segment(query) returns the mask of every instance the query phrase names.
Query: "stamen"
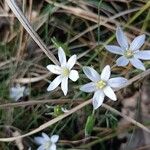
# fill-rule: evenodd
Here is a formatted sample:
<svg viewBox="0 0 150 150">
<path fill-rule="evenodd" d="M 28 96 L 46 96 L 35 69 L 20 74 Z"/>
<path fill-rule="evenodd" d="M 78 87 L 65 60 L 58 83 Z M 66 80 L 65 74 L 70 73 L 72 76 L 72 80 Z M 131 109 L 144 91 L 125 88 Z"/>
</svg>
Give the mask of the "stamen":
<svg viewBox="0 0 150 150">
<path fill-rule="evenodd" d="M 124 57 L 131 58 L 132 58 L 134 54 L 133 51 L 129 50 L 128 50 L 126 51 L 125 51 L 124 55 L 126 56 Z"/>
<path fill-rule="evenodd" d="M 107 84 L 105 81 L 101 80 L 96 83 L 96 87 L 99 89 L 103 89 Z"/>
<path fill-rule="evenodd" d="M 68 68 L 63 68 L 62 70 L 62 74 L 64 77 L 68 76 L 70 72 Z"/>
<path fill-rule="evenodd" d="M 48 150 L 50 148 L 51 144 L 50 140 L 49 142 L 48 140 L 44 145 L 45 150 Z"/>
</svg>

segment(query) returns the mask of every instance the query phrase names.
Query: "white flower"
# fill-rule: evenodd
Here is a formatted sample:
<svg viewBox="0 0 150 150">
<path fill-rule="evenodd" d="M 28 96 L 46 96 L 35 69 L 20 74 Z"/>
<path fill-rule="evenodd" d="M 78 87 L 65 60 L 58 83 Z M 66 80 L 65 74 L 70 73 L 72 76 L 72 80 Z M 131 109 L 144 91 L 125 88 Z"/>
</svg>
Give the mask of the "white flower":
<svg viewBox="0 0 150 150">
<path fill-rule="evenodd" d="M 10 90 L 10 98 L 16 101 L 17 101 L 24 96 L 28 96 L 30 93 L 29 88 L 28 88 L 24 86 L 20 86 L 22 85 L 18 84 L 14 87 L 11 87 Z"/>
<path fill-rule="evenodd" d="M 108 51 L 115 54 L 122 55 L 122 56 L 118 58 L 116 62 L 118 66 L 125 66 L 130 62 L 134 67 L 138 69 L 145 70 L 145 68 L 143 64 L 139 59 L 146 60 L 150 60 L 150 50 L 144 50 L 140 51 L 141 46 L 144 44 L 145 40 L 145 36 L 144 34 L 136 37 L 131 43 L 130 45 L 126 36 L 123 32 L 121 28 L 119 27 L 118 26 L 116 33 L 116 37 L 118 42 L 120 46 L 121 47 L 113 45 L 109 45 L 105 47 Z"/>
<path fill-rule="evenodd" d="M 58 49 L 58 54 L 60 65 L 61 66 L 55 65 L 48 65 L 47 68 L 49 71 L 53 73 L 58 75 L 50 84 L 48 88 L 47 87 L 47 91 L 51 91 L 54 90 L 61 82 L 61 88 L 65 96 L 66 94 L 67 96 L 68 88 L 68 79 L 69 77 L 72 81 L 76 82 L 79 77 L 78 72 L 75 70 L 71 70 L 74 65 L 75 65 L 77 58 L 77 56 L 75 55 L 71 56 L 68 61 L 67 63 L 66 58 L 66 56 L 63 49 L 60 46 Z"/>
<path fill-rule="evenodd" d="M 34 139 L 37 144 L 40 145 L 37 150 L 56 150 L 56 142 L 58 141 L 59 137 L 58 135 L 54 135 L 50 137 L 46 134 L 44 133 L 43 132 L 41 137 L 35 137 Z"/>
<path fill-rule="evenodd" d="M 107 65 L 102 71 L 101 75 L 98 74 L 93 68 L 89 67 L 83 67 L 83 71 L 85 74 L 92 82 L 89 83 L 84 85 L 80 88 L 80 90 L 85 92 L 90 93 L 94 92 L 94 97 L 93 95 L 92 101 L 94 109 L 96 109 L 100 106 L 102 105 L 105 95 L 111 99 L 111 100 L 116 101 L 117 99 L 117 98 L 112 88 L 116 89 L 120 87 L 122 85 L 127 82 L 127 79 L 126 79 L 122 77 L 117 77 L 109 79 L 111 74 L 111 70 L 109 65 Z"/>
<path fill-rule="evenodd" d="M 63 107 L 61 107 L 62 112 L 64 113 L 68 113 L 69 111 L 69 110 Z"/>
</svg>

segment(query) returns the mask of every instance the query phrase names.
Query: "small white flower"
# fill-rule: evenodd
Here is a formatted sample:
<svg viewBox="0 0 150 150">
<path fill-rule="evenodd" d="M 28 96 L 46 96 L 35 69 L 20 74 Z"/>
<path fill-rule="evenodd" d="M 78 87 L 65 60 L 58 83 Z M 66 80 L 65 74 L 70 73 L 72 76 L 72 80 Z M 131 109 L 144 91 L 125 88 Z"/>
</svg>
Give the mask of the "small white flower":
<svg viewBox="0 0 150 150">
<path fill-rule="evenodd" d="M 118 58 L 116 62 L 118 66 L 125 66 L 130 62 L 134 67 L 138 69 L 145 70 L 145 68 L 143 64 L 140 60 L 140 59 L 145 60 L 150 60 L 150 50 L 144 50 L 140 51 L 141 46 L 144 44 L 145 40 L 145 36 L 144 34 L 136 37 L 131 43 L 130 45 L 126 36 L 123 32 L 121 28 L 119 26 L 116 31 L 116 37 L 118 42 L 120 46 L 121 47 L 113 45 L 109 45 L 105 47 L 108 51 L 115 54 L 122 55 L 122 56 Z"/>
<path fill-rule="evenodd" d="M 64 113 L 68 113 L 69 111 L 69 110 L 63 107 L 61 107 L 62 112 Z"/>
<path fill-rule="evenodd" d="M 46 134 L 44 133 L 43 132 L 41 137 L 35 137 L 34 139 L 37 144 L 40 145 L 37 150 L 56 150 L 56 142 L 58 141 L 59 137 L 58 135 L 54 135 L 50 137 Z"/>
<path fill-rule="evenodd" d="M 94 97 L 93 95 L 92 101 L 94 109 L 96 109 L 100 106 L 102 105 L 105 95 L 111 99 L 111 100 L 116 101 L 117 99 L 117 98 L 112 88 L 116 89 L 123 85 L 123 84 L 127 82 L 127 79 L 126 79 L 122 77 L 117 77 L 109 79 L 111 74 L 111 70 L 109 65 L 107 65 L 102 71 L 101 75 L 98 74 L 97 71 L 90 67 L 83 67 L 83 71 L 85 74 L 92 82 L 89 83 L 84 85 L 80 88 L 80 90 L 85 92 L 90 93 L 94 92 Z"/>
<path fill-rule="evenodd" d="M 53 73 L 58 75 L 50 84 L 48 88 L 47 87 L 47 91 L 51 91 L 54 90 L 61 82 L 61 88 L 65 96 L 66 94 L 67 96 L 68 88 L 68 79 L 69 77 L 72 81 L 76 82 L 79 77 L 78 72 L 75 70 L 71 70 L 74 65 L 75 65 L 77 58 L 77 56 L 75 55 L 71 56 L 68 61 L 67 63 L 66 58 L 66 56 L 63 49 L 60 46 L 58 49 L 58 54 L 60 65 L 61 66 L 55 65 L 48 65 L 47 68 L 49 71 Z"/>
<path fill-rule="evenodd" d="M 20 86 L 22 85 L 18 84 L 14 87 L 11 87 L 10 90 L 10 98 L 16 101 L 17 101 L 24 96 L 28 96 L 30 93 L 29 88 L 28 88 L 24 86 Z"/>
</svg>

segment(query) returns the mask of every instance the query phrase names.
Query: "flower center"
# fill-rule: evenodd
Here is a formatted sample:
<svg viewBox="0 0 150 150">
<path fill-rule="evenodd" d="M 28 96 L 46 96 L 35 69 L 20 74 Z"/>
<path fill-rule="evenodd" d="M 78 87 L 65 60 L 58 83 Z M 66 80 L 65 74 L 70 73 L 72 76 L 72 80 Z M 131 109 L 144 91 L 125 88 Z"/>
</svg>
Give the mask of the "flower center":
<svg viewBox="0 0 150 150">
<path fill-rule="evenodd" d="M 50 148 L 51 144 L 50 140 L 49 142 L 48 140 L 44 145 L 45 150 L 48 150 Z"/>
<path fill-rule="evenodd" d="M 105 81 L 101 80 L 96 83 L 96 87 L 99 89 L 103 89 L 107 84 Z"/>
<path fill-rule="evenodd" d="M 69 75 L 70 71 L 69 69 L 65 67 L 65 68 L 62 69 L 62 75 L 65 77 Z"/>
<path fill-rule="evenodd" d="M 133 51 L 129 50 L 126 50 L 124 54 L 126 56 L 124 57 L 131 58 L 132 58 L 134 54 Z"/>
</svg>

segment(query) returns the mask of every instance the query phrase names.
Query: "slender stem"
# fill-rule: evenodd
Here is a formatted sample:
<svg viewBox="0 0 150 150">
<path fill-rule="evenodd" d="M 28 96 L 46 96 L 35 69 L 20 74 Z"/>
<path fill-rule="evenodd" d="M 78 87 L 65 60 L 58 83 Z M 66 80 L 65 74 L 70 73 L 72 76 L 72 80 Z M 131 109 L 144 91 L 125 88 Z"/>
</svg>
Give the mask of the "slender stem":
<svg viewBox="0 0 150 150">
<path fill-rule="evenodd" d="M 6 1 L 8 5 L 11 9 L 15 15 L 22 25 L 33 39 L 43 51 L 51 61 L 55 64 L 59 64 L 58 60 L 56 58 L 53 54 L 53 53 L 49 51 L 49 50 L 46 46 L 42 40 L 39 36 L 34 30 L 27 19 L 24 15 L 22 11 L 19 8 L 14 0 L 6 0 Z"/>
</svg>

